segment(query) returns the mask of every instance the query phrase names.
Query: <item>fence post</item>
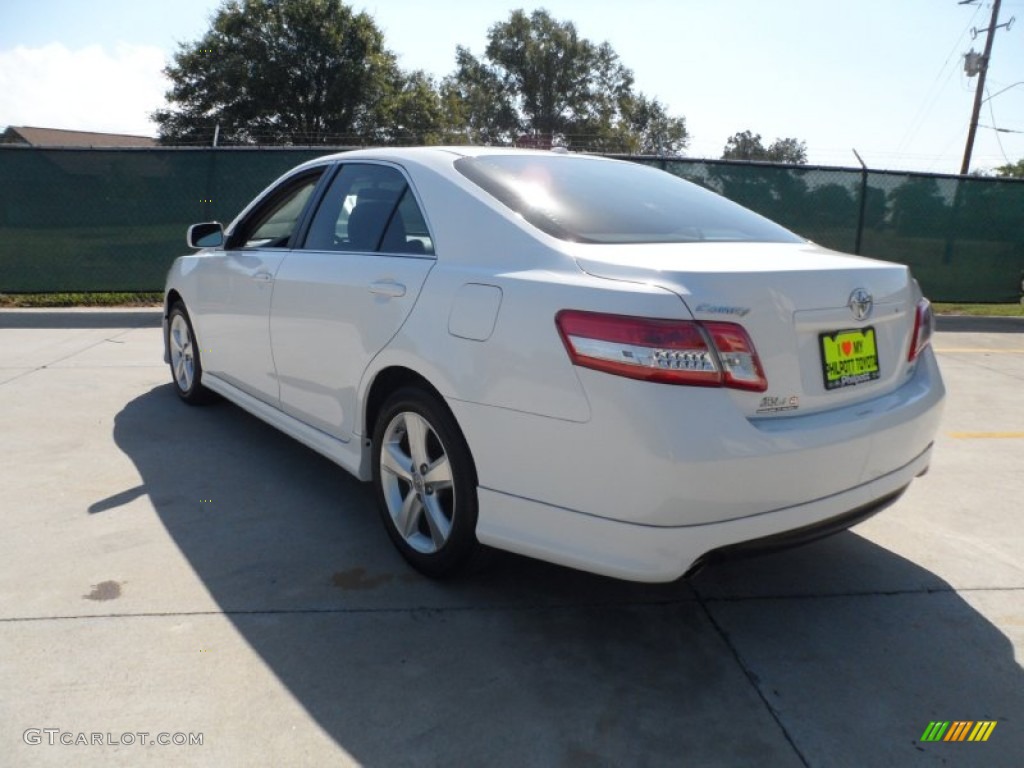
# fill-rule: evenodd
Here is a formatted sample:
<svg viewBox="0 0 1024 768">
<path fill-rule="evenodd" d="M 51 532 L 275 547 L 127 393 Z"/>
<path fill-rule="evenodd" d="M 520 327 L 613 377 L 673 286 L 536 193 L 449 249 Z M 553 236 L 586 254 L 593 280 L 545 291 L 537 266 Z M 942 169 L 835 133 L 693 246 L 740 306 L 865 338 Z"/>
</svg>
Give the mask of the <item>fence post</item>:
<svg viewBox="0 0 1024 768">
<path fill-rule="evenodd" d="M 861 166 L 861 174 L 860 197 L 858 220 L 855 241 L 854 254 L 861 255 L 862 239 L 865 221 L 866 211 L 866 202 L 868 187 L 868 170 L 866 165 L 855 148 L 853 151 Z"/>
</svg>

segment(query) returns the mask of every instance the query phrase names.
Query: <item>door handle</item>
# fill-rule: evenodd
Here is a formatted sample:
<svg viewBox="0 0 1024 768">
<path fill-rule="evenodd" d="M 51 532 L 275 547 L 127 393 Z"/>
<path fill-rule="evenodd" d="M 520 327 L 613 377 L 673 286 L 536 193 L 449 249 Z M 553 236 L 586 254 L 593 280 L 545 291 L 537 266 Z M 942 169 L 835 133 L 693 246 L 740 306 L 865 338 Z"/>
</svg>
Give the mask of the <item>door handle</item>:
<svg viewBox="0 0 1024 768">
<path fill-rule="evenodd" d="M 263 282 L 269 282 L 273 279 L 271 273 L 264 271 L 260 271 L 252 275 L 252 279 L 256 281 Z"/>
<path fill-rule="evenodd" d="M 376 295 L 395 298 L 404 296 L 406 292 L 405 286 L 392 280 L 378 280 L 371 283 L 369 287 L 370 292 Z"/>
</svg>

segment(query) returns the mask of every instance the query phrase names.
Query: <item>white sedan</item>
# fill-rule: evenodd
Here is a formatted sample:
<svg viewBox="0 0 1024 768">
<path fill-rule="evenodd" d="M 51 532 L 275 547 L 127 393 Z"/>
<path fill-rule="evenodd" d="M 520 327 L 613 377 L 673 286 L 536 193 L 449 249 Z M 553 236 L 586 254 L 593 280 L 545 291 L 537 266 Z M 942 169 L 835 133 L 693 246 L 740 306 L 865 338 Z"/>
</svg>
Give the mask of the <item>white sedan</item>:
<svg viewBox="0 0 1024 768">
<path fill-rule="evenodd" d="M 553 152 L 459 147 L 366 150 L 329 156 L 303 164 L 273 183 L 229 225 L 194 224 L 187 239 L 194 253 L 176 259 L 167 277 L 165 309 L 166 358 L 179 396 L 190 404 L 221 395 L 374 485 L 385 527 L 403 557 L 422 573 L 440 577 L 460 571 L 484 544 L 612 577 L 652 582 L 675 580 L 717 553 L 800 542 L 846 528 L 894 501 L 928 467 L 945 391 L 931 346 L 932 310 L 905 266 L 828 251 L 699 186 L 640 164 Z"/>
</svg>

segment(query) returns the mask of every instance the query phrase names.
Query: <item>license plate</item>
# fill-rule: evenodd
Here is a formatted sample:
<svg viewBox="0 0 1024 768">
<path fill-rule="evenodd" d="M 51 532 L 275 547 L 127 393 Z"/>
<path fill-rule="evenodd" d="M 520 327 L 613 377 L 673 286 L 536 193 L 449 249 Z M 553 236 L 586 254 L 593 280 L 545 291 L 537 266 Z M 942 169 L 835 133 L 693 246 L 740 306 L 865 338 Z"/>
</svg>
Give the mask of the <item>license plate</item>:
<svg viewBox="0 0 1024 768">
<path fill-rule="evenodd" d="M 819 336 L 822 360 L 823 379 L 826 390 L 834 390 L 875 380 L 880 377 L 875 331 L 873 326 L 861 329 L 845 330 L 829 333 L 824 333 Z"/>
</svg>

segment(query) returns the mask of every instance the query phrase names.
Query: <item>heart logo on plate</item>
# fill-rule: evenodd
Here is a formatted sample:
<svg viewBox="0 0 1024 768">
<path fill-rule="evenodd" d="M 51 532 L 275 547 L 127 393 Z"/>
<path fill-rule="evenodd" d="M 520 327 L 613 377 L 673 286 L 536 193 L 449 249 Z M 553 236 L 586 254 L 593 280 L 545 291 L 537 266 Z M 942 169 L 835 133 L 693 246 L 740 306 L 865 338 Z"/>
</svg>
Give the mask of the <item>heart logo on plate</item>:
<svg viewBox="0 0 1024 768">
<path fill-rule="evenodd" d="M 853 347 L 852 342 L 848 341 L 843 341 L 841 345 L 843 355 L 847 357 L 851 354 Z"/>
</svg>

